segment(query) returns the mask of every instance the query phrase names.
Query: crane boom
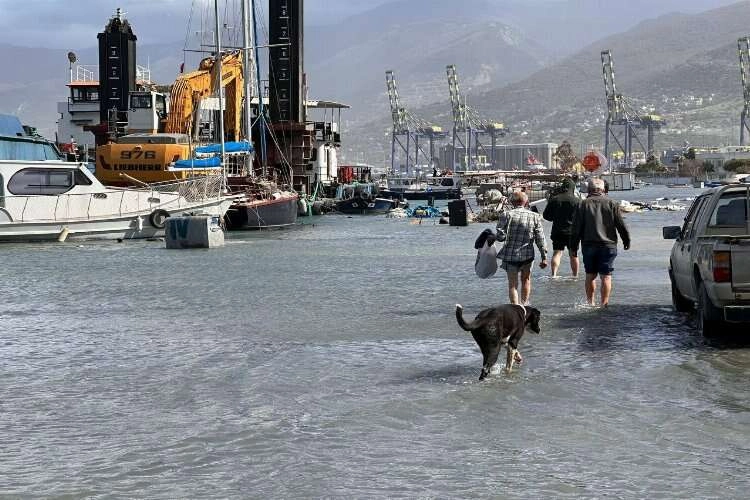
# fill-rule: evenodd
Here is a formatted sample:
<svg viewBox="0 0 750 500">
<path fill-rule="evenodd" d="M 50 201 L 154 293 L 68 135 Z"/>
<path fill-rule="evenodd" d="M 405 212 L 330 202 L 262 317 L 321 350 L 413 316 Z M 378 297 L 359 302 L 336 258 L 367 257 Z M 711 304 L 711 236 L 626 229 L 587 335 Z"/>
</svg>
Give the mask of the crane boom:
<svg viewBox="0 0 750 500">
<path fill-rule="evenodd" d="M 617 93 L 615 78 L 613 58 L 610 50 L 606 50 L 601 52 L 603 78 L 605 89 L 605 94 L 607 99 L 608 115 L 612 120 L 616 120 L 622 117 L 622 105 L 621 101 L 622 96 Z"/>
<path fill-rule="evenodd" d="M 459 131 L 468 127 L 468 123 L 466 106 L 461 104 L 461 100 L 460 89 L 457 71 L 455 65 L 448 65 L 446 68 L 451 104 L 454 124 Z"/>
<path fill-rule="evenodd" d="M 750 123 L 747 122 L 750 118 L 750 37 L 746 36 L 738 39 L 738 49 L 740 73 L 743 90 L 743 108 L 741 114 L 740 145 L 744 146 L 745 142 L 746 134 L 750 133 Z"/>
<path fill-rule="evenodd" d="M 170 99 L 170 110 L 165 129 L 169 133 L 181 133 L 192 135 L 194 128 L 195 114 L 201 100 L 216 92 L 217 82 L 219 81 L 218 68 L 213 58 L 206 58 L 201 61 L 198 70 L 183 74 L 176 79 L 172 88 Z M 224 123 L 228 140 L 238 140 L 241 131 L 242 103 L 244 79 L 242 75 L 242 60 L 240 52 L 233 52 L 222 56 L 222 66 L 221 85 L 224 89 L 226 97 L 226 106 Z"/>
<path fill-rule="evenodd" d="M 391 69 L 386 72 L 386 82 L 390 105 L 394 133 L 403 133 L 409 129 L 407 122 L 405 109 L 401 106 L 394 72 Z"/>
</svg>

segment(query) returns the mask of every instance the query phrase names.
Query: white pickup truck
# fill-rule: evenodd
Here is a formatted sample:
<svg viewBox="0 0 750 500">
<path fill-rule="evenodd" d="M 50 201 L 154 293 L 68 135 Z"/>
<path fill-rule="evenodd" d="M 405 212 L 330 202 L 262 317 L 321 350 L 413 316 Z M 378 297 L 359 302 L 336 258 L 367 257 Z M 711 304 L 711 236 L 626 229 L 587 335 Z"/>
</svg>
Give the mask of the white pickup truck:
<svg viewBox="0 0 750 500">
<path fill-rule="evenodd" d="M 750 219 L 750 184 L 731 184 L 710 190 L 698 196 L 688 211 L 683 226 L 669 226 L 663 228 L 663 238 L 676 240 L 671 251 L 669 267 L 673 304 L 676 310 L 684 312 L 696 309 L 698 326 L 704 335 L 708 336 L 720 333 L 726 323 L 750 323 Z"/>
</svg>

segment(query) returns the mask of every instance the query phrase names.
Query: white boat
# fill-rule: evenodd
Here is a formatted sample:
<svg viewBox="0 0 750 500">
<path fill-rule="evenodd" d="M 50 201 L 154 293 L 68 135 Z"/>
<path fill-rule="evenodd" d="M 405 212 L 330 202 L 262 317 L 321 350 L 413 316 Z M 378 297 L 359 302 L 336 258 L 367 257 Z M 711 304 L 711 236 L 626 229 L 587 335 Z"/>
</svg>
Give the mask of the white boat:
<svg viewBox="0 0 750 500">
<path fill-rule="evenodd" d="M 78 239 L 125 239 L 158 237 L 164 234 L 165 219 L 172 215 L 190 213 L 223 216 L 235 198 L 224 196 L 223 175 L 201 176 L 180 181 L 147 185 L 141 188 L 104 187 L 86 167 L 86 163 L 71 163 L 60 160 L 56 148 L 40 137 L 0 135 L 0 242 Z"/>
</svg>

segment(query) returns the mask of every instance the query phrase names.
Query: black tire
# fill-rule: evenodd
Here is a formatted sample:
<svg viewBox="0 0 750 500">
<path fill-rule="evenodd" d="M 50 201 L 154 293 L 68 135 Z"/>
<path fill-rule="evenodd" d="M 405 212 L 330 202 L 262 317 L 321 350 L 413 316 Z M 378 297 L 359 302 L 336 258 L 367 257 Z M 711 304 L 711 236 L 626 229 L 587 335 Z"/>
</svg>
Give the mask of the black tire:
<svg viewBox="0 0 750 500">
<path fill-rule="evenodd" d="M 697 326 L 700 332 L 706 337 L 712 337 L 721 333 L 723 325 L 719 309 L 714 306 L 707 293 L 704 283 L 700 281 L 697 287 L 697 309 L 696 313 L 697 319 Z"/>
<path fill-rule="evenodd" d="M 170 217 L 169 212 L 163 209 L 155 209 L 149 216 L 149 221 L 151 225 L 157 229 L 164 229 L 166 224 L 166 219 Z"/>
<path fill-rule="evenodd" d="M 674 308 L 677 312 L 692 312 L 695 308 L 693 302 L 685 298 L 680 292 L 676 286 L 671 270 L 669 273 L 671 288 L 671 292 L 672 304 Z"/>
</svg>

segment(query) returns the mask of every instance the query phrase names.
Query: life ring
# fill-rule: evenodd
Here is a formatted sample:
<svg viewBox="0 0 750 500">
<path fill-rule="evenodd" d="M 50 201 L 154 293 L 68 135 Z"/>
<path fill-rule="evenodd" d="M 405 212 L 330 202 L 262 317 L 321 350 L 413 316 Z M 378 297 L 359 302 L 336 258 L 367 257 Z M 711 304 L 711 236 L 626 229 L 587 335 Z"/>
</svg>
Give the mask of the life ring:
<svg viewBox="0 0 750 500">
<path fill-rule="evenodd" d="M 157 229 L 163 229 L 166 224 L 166 219 L 170 217 L 169 212 L 163 209 L 155 209 L 149 216 L 149 221 L 151 225 Z"/>
</svg>

